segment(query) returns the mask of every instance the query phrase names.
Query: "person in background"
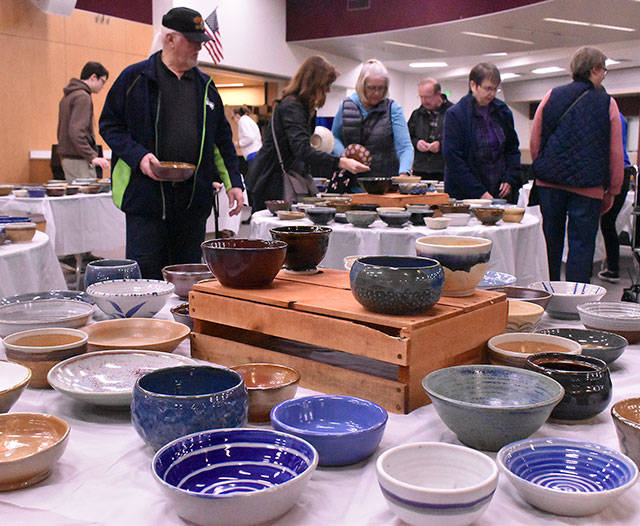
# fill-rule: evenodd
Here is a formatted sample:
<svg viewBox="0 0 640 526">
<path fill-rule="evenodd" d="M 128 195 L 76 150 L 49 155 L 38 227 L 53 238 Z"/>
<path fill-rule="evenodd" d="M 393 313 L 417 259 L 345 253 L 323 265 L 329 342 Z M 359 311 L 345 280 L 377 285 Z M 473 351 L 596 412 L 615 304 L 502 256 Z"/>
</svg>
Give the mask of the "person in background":
<svg viewBox="0 0 640 526">
<path fill-rule="evenodd" d="M 442 181 L 444 177 L 444 160 L 441 149 L 445 112 L 453 105 L 441 91 L 441 86 L 437 80 L 432 78 L 425 78 L 419 82 L 418 89 L 421 105 L 418 109 L 414 110 L 408 122 L 408 127 L 412 143 L 415 150 L 413 169 L 413 175 L 419 176 L 423 179 L 438 180 Z"/>
<path fill-rule="evenodd" d="M 495 98 L 501 79 L 499 70 L 494 64 L 480 63 L 471 70 L 469 76 L 469 93 L 447 111 L 445 119 L 442 150 L 445 161 L 445 192 L 455 199 L 475 198 L 507 198 L 513 189 L 521 184 L 519 140 L 515 130 L 512 112 L 504 102 Z"/>
<path fill-rule="evenodd" d="M 620 193 L 615 196 L 611 209 L 600 217 L 600 225 L 605 244 L 606 256 L 606 269 L 601 270 L 597 275 L 601 280 L 616 283 L 620 281 L 619 272 L 619 262 L 620 252 L 619 239 L 616 230 L 616 221 L 620 211 L 625 203 L 630 184 L 630 178 L 636 174 L 636 169 L 630 162 L 627 152 L 627 124 L 625 119 L 620 112 L 623 147 L 624 163 L 623 180 Z"/>
<path fill-rule="evenodd" d="M 126 213 L 126 256 L 139 262 L 143 278 L 162 279 L 161 269 L 168 264 L 197 263 L 201 261 L 201 244 L 204 239 L 207 218 L 210 214 L 213 202 L 213 182 L 222 182 L 228 192 L 230 215 L 240 213 L 243 202 L 243 186 L 230 126 L 224 115 L 223 103 L 211 79 L 196 67 L 202 43 L 208 40 L 201 15 L 192 9 L 179 7 L 168 11 L 162 18 L 162 50 L 152 55 L 146 60 L 128 67 L 118 77 L 108 94 L 100 120 L 100 132 L 111 148 L 113 156 L 112 187 L 114 203 Z M 194 174 L 184 182 L 163 182 L 157 177 L 158 159 L 165 161 L 186 162 L 196 166 Z"/>
<path fill-rule="evenodd" d="M 604 54 L 596 48 L 582 47 L 574 53 L 570 66 L 573 81 L 548 92 L 538 107 L 532 125 L 530 146 L 538 200 L 542 214 L 550 277 L 552 281 L 560 280 L 565 234 L 565 225 L 568 224 L 568 255 L 566 263 L 566 281 L 590 283 L 596 239 L 600 215 L 611 209 L 615 195 L 620 193 L 623 177 L 623 151 L 620 116 L 616 101 L 601 87 L 607 71 Z"/>
<path fill-rule="evenodd" d="M 377 59 L 370 59 L 362 65 L 356 84 L 355 92 L 343 102 L 336 114 L 332 127 L 332 132 L 335 138 L 333 154 L 340 155 L 345 151 L 345 146 L 351 144 L 360 144 L 369 150 L 372 156 L 370 167 L 372 175 L 387 177 L 410 174 L 413 162 L 414 152 L 406 121 L 400 106 L 388 97 L 389 91 L 389 74 L 385 66 Z M 361 191 L 356 178 L 353 178 L 349 191 Z"/>
<path fill-rule="evenodd" d="M 57 134 L 58 144 L 58 149 L 65 178 L 68 182 L 81 178 L 97 178 L 95 166 L 108 171 L 109 161 L 99 155 L 95 139 L 92 95 L 100 92 L 108 79 L 109 73 L 103 65 L 97 62 L 87 62 L 81 72 L 80 79 L 72 78 L 64 89 L 64 95 L 60 102 Z"/>
<path fill-rule="evenodd" d="M 232 117 L 237 124 L 238 132 L 238 139 L 237 143 L 241 151 L 249 166 L 262 146 L 262 141 L 260 131 L 256 123 L 251 117 L 252 113 L 246 105 L 235 109 L 234 108 Z"/>
</svg>

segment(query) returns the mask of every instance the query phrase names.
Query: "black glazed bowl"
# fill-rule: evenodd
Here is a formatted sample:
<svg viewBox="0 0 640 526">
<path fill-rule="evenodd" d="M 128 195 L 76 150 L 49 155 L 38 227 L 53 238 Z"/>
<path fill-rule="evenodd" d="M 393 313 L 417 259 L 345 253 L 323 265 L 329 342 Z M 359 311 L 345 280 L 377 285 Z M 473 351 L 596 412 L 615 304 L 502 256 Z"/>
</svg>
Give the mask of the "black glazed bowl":
<svg viewBox="0 0 640 526">
<path fill-rule="evenodd" d="M 400 228 L 408 222 L 410 218 L 410 212 L 404 211 L 382 211 L 377 214 L 381 220 L 385 222 L 389 227 L 396 228 Z"/>
<path fill-rule="evenodd" d="M 607 408 L 612 394 L 612 385 L 609 370 L 605 362 L 593 357 L 560 353 L 541 353 L 529 356 L 526 361 L 526 368 L 533 371 L 549 376 L 561 384 L 565 390 L 565 395 L 551 413 L 550 418 L 561 420 L 582 420 L 590 418 L 598 414 Z"/>
<path fill-rule="evenodd" d="M 270 230 L 273 239 L 286 242 L 287 246 L 284 264 L 285 269 L 293 271 L 315 271 L 317 266 L 324 257 L 327 250 L 331 228 L 320 226 L 285 226 L 283 227 L 277 227 Z"/>
<path fill-rule="evenodd" d="M 352 210 L 361 211 L 371 211 L 376 212 L 379 205 L 374 203 L 370 203 L 368 204 L 356 204 L 352 205 Z"/>
<path fill-rule="evenodd" d="M 305 210 L 305 212 L 309 218 L 314 224 L 319 225 L 326 225 L 333 220 L 336 214 L 336 209 L 331 207 L 313 207 Z"/>
<path fill-rule="evenodd" d="M 425 217 L 433 217 L 435 211 L 431 210 L 410 210 L 410 220 L 413 225 L 418 226 L 425 226 Z"/>
<path fill-rule="evenodd" d="M 390 191 L 392 187 L 392 181 L 390 177 L 359 177 L 358 182 L 367 193 L 380 195 L 386 193 Z"/>
<path fill-rule="evenodd" d="M 610 364 L 620 357 L 625 350 L 628 344 L 627 340 L 623 337 L 616 334 L 603 331 L 588 329 L 566 328 L 550 328 L 537 331 L 539 333 L 554 335 L 573 340 L 579 343 L 582 347 L 581 356 L 588 356 L 602 360 L 606 363 Z"/>
</svg>

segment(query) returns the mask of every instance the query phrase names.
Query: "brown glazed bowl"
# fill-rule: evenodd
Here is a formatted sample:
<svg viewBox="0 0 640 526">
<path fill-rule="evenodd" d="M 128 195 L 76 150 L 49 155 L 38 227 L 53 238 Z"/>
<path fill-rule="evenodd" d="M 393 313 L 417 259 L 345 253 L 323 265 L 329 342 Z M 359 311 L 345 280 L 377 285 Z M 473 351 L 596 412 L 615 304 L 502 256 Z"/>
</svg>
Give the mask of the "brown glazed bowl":
<svg viewBox="0 0 640 526">
<path fill-rule="evenodd" d="M 284 265 L 285 269 L 296 272 L 317 272 L 317 266 L 324 257 L 326 253 L 329 241 L 329 236 L 332 231 L 330 227 L 316 226 L 285 226 L 271 229 L 270 232 L 274 240 L 283 241 L 287 243 L 286 254 Z"/>
<path fill-rule="evenodd" d="M 617 402 L 612 406 L 611 411 L 617 434 L 621 451 L 628 456 L 640 467 L 640 398 L 636 397 L 622 400 Z"/>
<path fill-rule="evenodd" d="M 271 409 L 281 402 L 291 399 L 295 396 L 300 378 L 299 373 L 293 369 L 282 365 L 267 363 L 250 363 L 237 366 L 231 368 L 242 375 L 249 394 L 249 422 L 269 422 Z"/>
<path fill-rule="evenodd" d="M 214 277 L 207 265 L 199 263 L 182 264 L 166 266 L 162 270 L 163 279 L 174 284 L 175 288 L 174 292 L 182 299 L 187 298 L 190 291 L 195 283 L 203 279 L 209 279 Z"/>
<path fill-rule="evenodd" d="M 494 225 L 502 218 L 504 214 L 504 208 L 488 207 L 479 207 L 477 208 L 472 208 L 473 214 L 481 221 L 483 225 L 489 226 L 490 225 Z"/>
<path fill-rule="evenodd" d="M 165 181 L 180 182 L 184 181 L 190 178 L 195 171 L 196 166 L 190 163 L 166 161 L 164 161 L 157 163 L 151 163 L 152 170 L 158 179 Z"/>
<path fill-rule="evenodd" d="M 65 195 L 66 191 L 66 187 L 62 185 L 46 185 L 45 189 L 47 196 L 54 197 L 61 196 Z"/>
<path fill-rule="evenodd" d="M 75 195 L 79 193 L 80 189 L 80 187 L 76 185 L 67 185 L 65 191 L 67 196 L 68 195 Z"/>
<path fill-rule="evenodd" d="M 265 287 L 272 283 L 285 260 L 287 244 L 282 241 L 272 241 L 256 239 L 230 238 L 226 239 L 214 239 L 203 242 L 201 247 L 205 261 L 213 273 L 223 286 L 233 288 L 258 288 Z"/>
<path fill-rule="evenodd" d="M 516 286 L 498 286 L 496 287 L 490 287 L 485 290 L 489 290 L 506 294 L 508 300 L 520 300 L 539 305 L 545 310 L 553 294 L 546 291 Z"/>
<path fill-rule="evenodd" d="M 438 204 L 437 207 L 443 214 L 452 213 L 469 213 L 470 205 L 465 203 L 445 203 L 441 204 Z"/>
<path fill-rule="evenodd" d="M 277 211 L 282 210 L 288 211 L 291 210 L 292 203 L 288 201 L 282 200 L 265 200 L 265 205 L 269 211 L 273 216 L 277 216 Z"/>
</svg>

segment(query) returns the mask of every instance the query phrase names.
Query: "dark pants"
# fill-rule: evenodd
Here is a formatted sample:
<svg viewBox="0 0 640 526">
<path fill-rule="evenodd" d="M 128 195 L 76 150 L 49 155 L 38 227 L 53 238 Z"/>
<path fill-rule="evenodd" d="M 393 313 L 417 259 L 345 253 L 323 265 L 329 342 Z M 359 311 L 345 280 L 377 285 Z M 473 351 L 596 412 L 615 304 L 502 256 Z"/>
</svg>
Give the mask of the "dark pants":
<svg viewBox="0 0 640 526">
<path fill-rule="evenodd" d="M 444 179 L 444 173 L 442 172 L 425 172 L 413 170 L 412 174 L 415 176 L 420 176 L 422 180 L 434 180 L 443 181 Z"/>
<path fill-rule="evenodd" d="M 187 211 L 168 215 L 166 219 L 126 214 L 126 258 L 136 260 L 140 266 L 142 278 L 155 279 L 163 279 L 161 269 L 166 265 L 189 263 L 201 263 L 201 250 L 200 245 L 204 241 L 207 218 L 195 217 Z"/>
<path fill-rule="evenodd" d="M 560 274 L 565 234 L 565 225 L 568 224 L 568 241 L 569 249 L 566 267 L 566 281 L 590 283 L 590 281 L 602 200 L 585 197 L 575 193 L 559 189 L 546 187 L 538 185 L 537 191 L 543 220 L 543 227 L 547 248 L 547 253 L 550 277 L 552 281 L 560 281 Z"/>
<path fill-rule="evenodd" d="M 600 225 L 605 244 L 607 265 L 607 270 L 618 273 L 619 271 L 619 244 L 618 235 L 616 231 L 616 220 L 619 213 L 625 202 L 629 188 L 631 174 L 634 170 L 631 166 L 624 169 L 624 177 L 622 187 L 620 193 L 616 195 L 611 209 L 600 218 Z"/>
</svg>

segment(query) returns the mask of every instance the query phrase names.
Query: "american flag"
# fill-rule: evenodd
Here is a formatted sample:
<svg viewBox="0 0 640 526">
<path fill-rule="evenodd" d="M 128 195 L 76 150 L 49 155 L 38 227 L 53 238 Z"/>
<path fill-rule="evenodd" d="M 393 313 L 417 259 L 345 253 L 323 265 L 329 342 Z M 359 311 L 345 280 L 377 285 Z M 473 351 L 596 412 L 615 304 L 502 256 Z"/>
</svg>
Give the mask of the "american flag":
<svg viewBox="0 0 640 526">
<path fill-rule="evenodd" d="M 205 29 L 206 34 L 212 38 L 212 40 L 204 43 L 205 48 L 211 57 L 215 65 L 219 63 L 224 59 L 223 50 L 219 29 L 219 25 L 217 15 L 217 7 L 211 14 L 206 17 L 205 22 L 206 22 Z"/>
</svg>

